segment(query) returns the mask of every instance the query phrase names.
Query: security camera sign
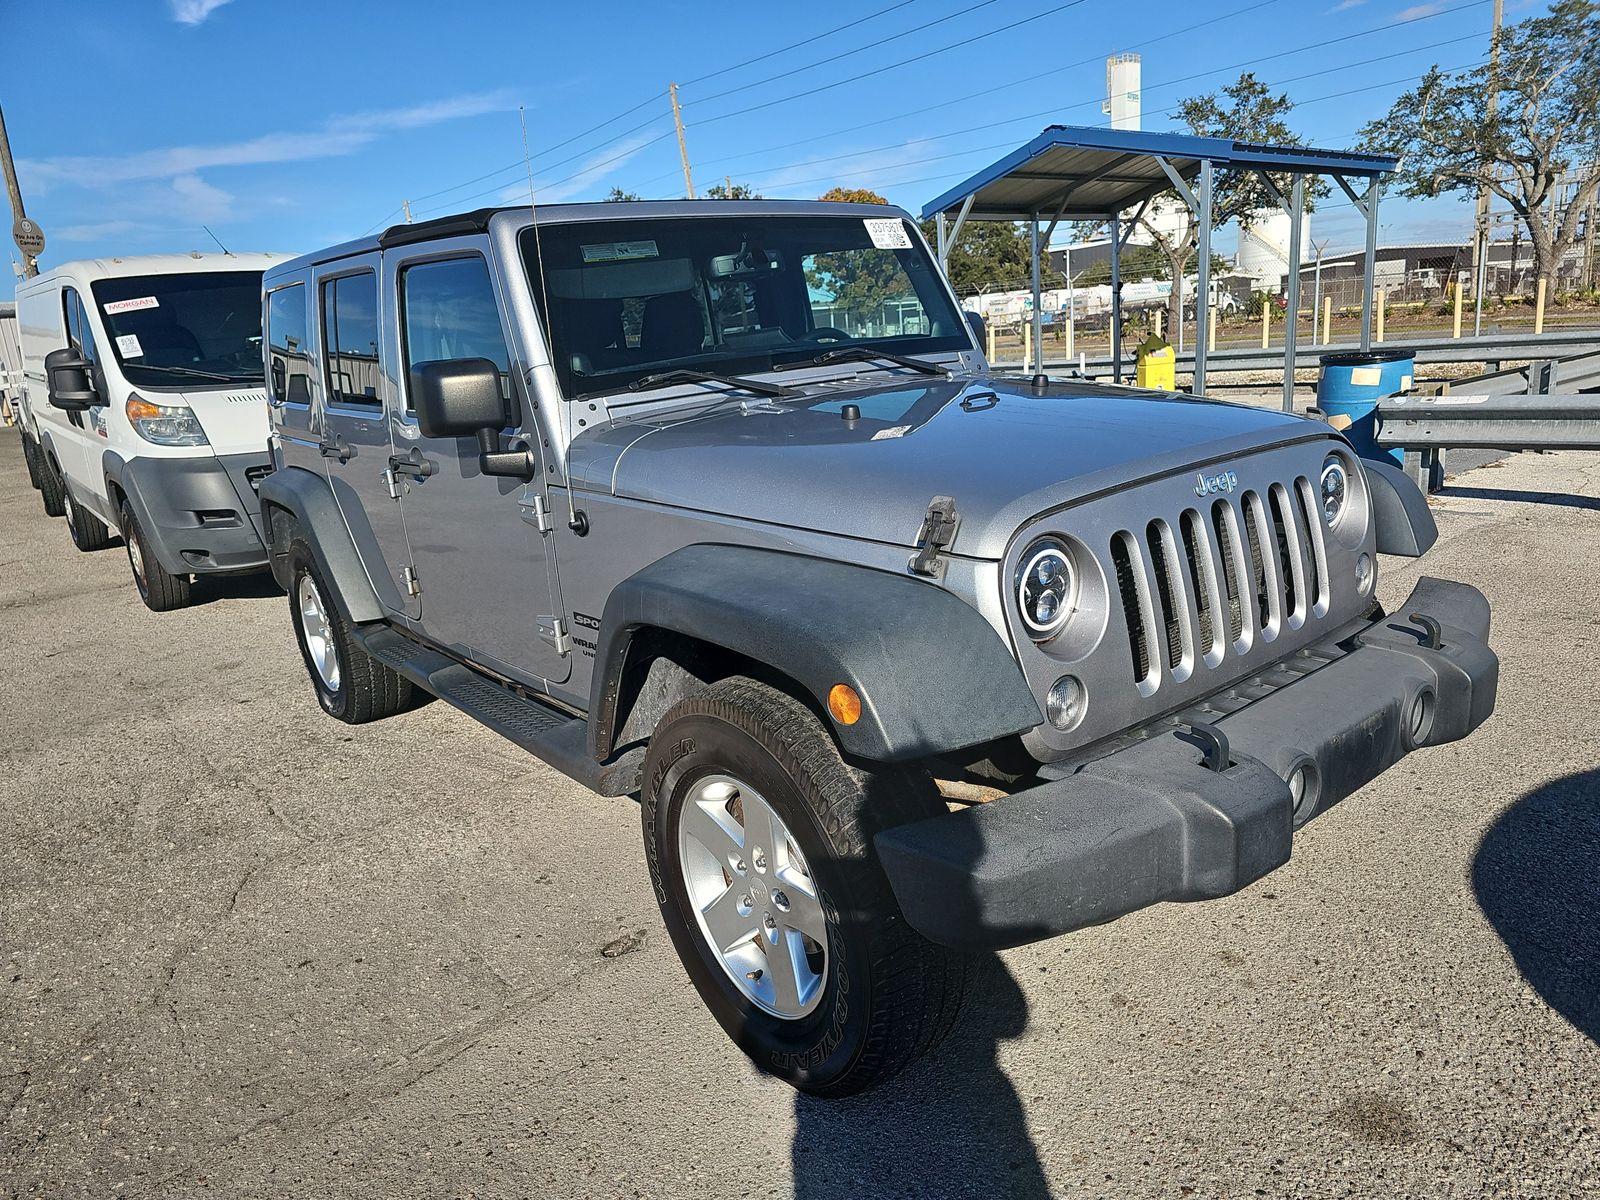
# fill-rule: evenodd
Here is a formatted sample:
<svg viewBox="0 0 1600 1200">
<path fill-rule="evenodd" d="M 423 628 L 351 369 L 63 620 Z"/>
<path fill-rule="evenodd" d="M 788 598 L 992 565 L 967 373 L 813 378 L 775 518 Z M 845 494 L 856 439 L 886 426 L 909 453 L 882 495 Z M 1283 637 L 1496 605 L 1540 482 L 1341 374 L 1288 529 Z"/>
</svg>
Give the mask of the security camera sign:
<svg viewBox="0 0 1600 1200">
<path fill-rule="evenodd" d="M 41 228 L 33 221 L 25 217 L 16 219 L 13 226 L 13 240 L 21 252 L 29 258 L 36 258 L 44 251 L 45 239 Z"/>
</svg>

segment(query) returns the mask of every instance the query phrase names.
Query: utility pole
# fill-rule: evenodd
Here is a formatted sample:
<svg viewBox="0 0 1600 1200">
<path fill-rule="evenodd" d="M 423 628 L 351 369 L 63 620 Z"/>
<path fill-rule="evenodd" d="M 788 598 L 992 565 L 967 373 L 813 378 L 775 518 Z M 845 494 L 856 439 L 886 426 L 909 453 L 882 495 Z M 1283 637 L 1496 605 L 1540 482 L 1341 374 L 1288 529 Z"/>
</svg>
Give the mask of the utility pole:
<svg viewBox="0 0 1600 1200">
<path fill-rule="evenodd" d="M 403 199 L 402 206 L 404 217 L 404 222 L 408 224 L 413 222 L 409 199 Z"/>
<path fill-rule="evenodd" d="M 1487 257 L 1490 226 L 1490 212 L 1492 195 L 1486 183 L 1480 183 L 1477 199 L 1473 266 L 1475 275 L 1482 276 L 1481 266 Z M 1494 0 L 1492 34 L 1489 61 L 1489 93 L 1485 100 L 1488 119 L 1491 124 L 1496 120 L 1498 104 L 1498 70 L 1499 48 L 1498 42 L 1503 20 L 1503 0 Z"/>
<path fill-rule="evenodd" d="M 687 199 L 695 199 L 696 195 L 693 183 L 689 158 L 687 153 L 684 126 L 681 115 L 681 109 L 678 97 L 678 85 L 674 82 L 668 84 L 676 130 L 677 138 L 685 183 Z M 1496 0 L 1497 6 L 1501 0 Z"/>
<path fill-rule="evenodd" d="M 20 189 L 17 179 L 2 109 L 0 112 L 0 167 L 4 173 L 7 189 L 17 231 L 25 228 L 36 230 L 27 220 Z M 22 252 L 24 273 L 27 278 L 38 275 L 36 256 L 42 246 L 42 236 L 39 247 L 31 251 L 19 241 L 19 248 Z"/>
</svg>

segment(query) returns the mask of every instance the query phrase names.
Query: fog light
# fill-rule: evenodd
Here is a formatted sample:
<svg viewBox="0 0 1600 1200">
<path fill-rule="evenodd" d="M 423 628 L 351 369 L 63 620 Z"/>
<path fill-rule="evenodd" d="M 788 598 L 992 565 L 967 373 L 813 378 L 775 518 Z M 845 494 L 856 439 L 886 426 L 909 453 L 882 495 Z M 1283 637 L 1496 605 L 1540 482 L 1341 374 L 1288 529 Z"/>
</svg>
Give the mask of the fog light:
<svg viewBox="0 0 1600 1200">
<path fill-rule="evenodd" d="M 1360 592 L 1364 592 L 1369 589 L 1373 581 L 1373 565 L 1371 555 L 1363 551 L 1358 557 L 1355 569 L 1357 586 Z"/>
<path fill-rule="evenodd" d="M 1314 762 L 1308 758 L 1303 758 L 1289 771 L 1286 782 L 1291 796 L 1293 825 L 1297 828 L 1308 820 L 1315 812 L 1320 796 L 1320 781 Z"/>
<path fill-rule="evenodd" d="M 1434 715 L 1434 696 L 1432 690 L 1424 689 L 1419 691 L 1412 702 L 1409 720 L 1411 741 L 1419 746 L 1430 733 Z"/>
<path fill-rule="evenodd" d="M 1082 683 L 1071 675 L 1061 677 L 1051 688 L 1047 696 L 1046 714 L 1052 726 L 1062 731 L 1069 731 L 1080 723 L 1086 709 L 1086 694 Z"/>
</svg>

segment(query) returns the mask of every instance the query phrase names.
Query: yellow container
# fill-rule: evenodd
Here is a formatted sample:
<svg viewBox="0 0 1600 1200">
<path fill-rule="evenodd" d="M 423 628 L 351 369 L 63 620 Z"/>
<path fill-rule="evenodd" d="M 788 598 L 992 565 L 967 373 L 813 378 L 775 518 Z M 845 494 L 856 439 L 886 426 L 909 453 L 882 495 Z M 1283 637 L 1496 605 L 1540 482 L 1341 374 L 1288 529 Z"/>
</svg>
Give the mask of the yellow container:
<svg viewBox="0 0 1600 1200">
<path fill-rule="evenodd" d="M 1175 391 L 1175 354 L 1171 345 L 1160 337 L 1152 335 L 1139 345 L 1136 354 L 1136 382 L 1138 387 L 1168 391 Z"/>
</svg>

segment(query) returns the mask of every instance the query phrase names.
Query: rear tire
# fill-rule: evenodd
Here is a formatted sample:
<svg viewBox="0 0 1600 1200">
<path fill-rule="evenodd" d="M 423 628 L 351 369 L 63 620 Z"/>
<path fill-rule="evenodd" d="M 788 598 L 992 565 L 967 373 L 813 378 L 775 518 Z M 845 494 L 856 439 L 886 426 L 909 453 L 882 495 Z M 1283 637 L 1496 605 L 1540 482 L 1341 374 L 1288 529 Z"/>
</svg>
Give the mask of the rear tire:
<svg viewBox="0 0 1600 1200">
<path fill-rule="evenodd" d="M 976 958 L 929 942 L 907 925 L 878 861 L 872 839 L 879 830 L 946 811 L 929 778 L 907 769 L 860 770 L 845 763 L 831 737 L 806 705 L 771 687 L 736 677 L 674 705 L 655 729 L 644 764 L 641 812 L 646 853 L 660 910 L 676 950 L 704 1002 L 735 1043 L 762 1069 L 809 1093 L 835 1098 L 864 1091 L 889 1079 L 943 1040 L 962 1008 L 976 975 Z"/>
<path fill-rule="evenodd" d="M 105 524 L 73 499 L 69 485 L 64 491 L 65 514 L 71 539 L 75 547 L 82 552 L 100 551 L 110 544 L 112 534 Z"/>
<path fill-rule="evenodd" d="M 131 571 L 140 597 L 151 611 L 164 612 L 186 607 L 191 603 L 192 584 L 189 577 L 169 574 L 149 548 L 136 516 L 125 499 L 120 506 L 120 522 Z"/>
<path fill-rule="evenodd" d="M 412 682 L 386 665 L 371 658 L 352 637 L 336 595 L 321 575 L 308 544 L 298 535 L 290 543 L 288 557 L 290 571 L 289 606 L 299 648 L 319 702 L 327 713 L 349 724 L 361 724 L 389 716 L 404 708 L 412 696 Z"/>
<path fill-rule="evenodd" d="M 62 517 L 65 512 L 65 480 L 42 447 L 38 451 L 41 501 L 45 515 L 53 517 Z"/>
<path fill-rule="evenodd" d="M 24 457 L 30 484 L 36 491 L 42 487 L 41 478 L 41 456 L 38 446 L 30 434 L 24 429 L 22 436 Z"/>
</svg>

